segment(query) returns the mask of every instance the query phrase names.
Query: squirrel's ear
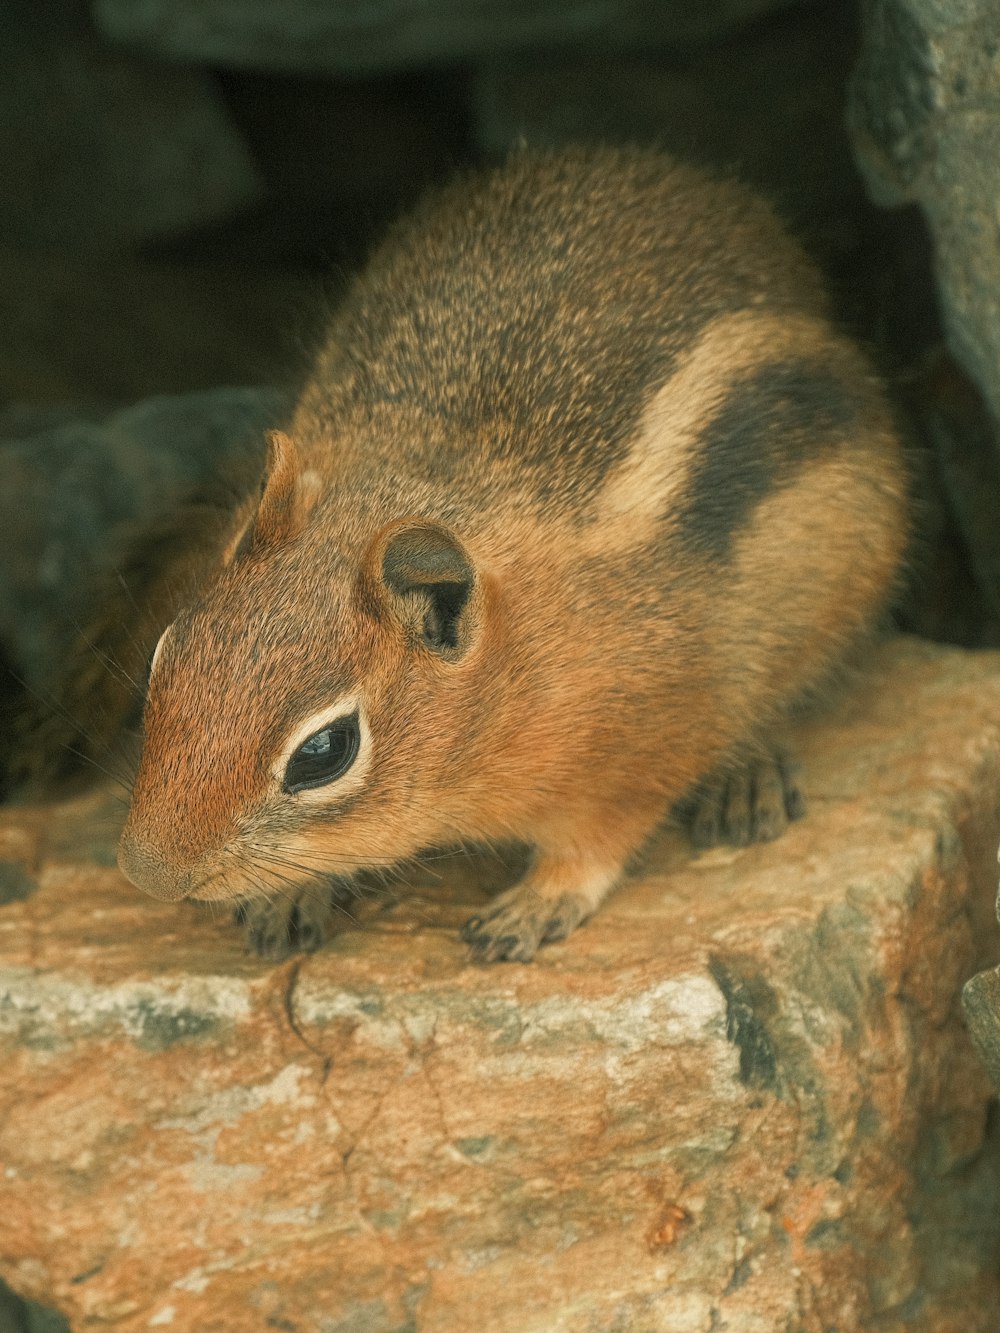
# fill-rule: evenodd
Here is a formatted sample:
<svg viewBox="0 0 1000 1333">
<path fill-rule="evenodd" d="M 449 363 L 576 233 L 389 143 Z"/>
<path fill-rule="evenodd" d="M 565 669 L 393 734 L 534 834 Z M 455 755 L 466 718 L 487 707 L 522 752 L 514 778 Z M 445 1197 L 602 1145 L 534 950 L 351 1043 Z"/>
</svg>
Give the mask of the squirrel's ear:
<svg viewBox="0 0 1000 1333">
<path fill-rule="evenodd" d="M 292 439 L 284 431 L 269 431 L 265 478 L 261 495 L 249 519 L 227 549 L 225 560 L 227 564 L 247 553 L 283 544 L 298 535 L 304 527 L 318 494 L 318 479 L 314 473 L 303 470 L 299 453 Z"/>
<path fill-rule="evenodd" d="M 391 524 L 377 535 L 370 551 L 368 570 L 380 586 L 383 600 L 388 599 L 397 615 L 418 641 L 443 656 L 452 659 L 461 655 L 468 646 L 471 635 L 469 603 L 475 584 L 475 572 L 459 539 L 444 525 L 421 519 L 404 519 Z"/>
</svg>

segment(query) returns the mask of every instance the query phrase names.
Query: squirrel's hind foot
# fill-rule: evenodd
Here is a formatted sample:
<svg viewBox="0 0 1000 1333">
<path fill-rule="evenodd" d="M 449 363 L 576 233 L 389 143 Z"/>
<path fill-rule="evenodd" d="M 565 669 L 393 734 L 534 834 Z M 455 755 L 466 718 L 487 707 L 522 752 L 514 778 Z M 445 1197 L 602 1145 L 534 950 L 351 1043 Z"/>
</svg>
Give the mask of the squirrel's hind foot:
<svg viewBox="0 0 1000 1333">
<path fill-rule="evenodd" d="M 750 755 L 709 774 L 675 807 L 675 816 L 686 829 L 695 848 L 704 849 L 723 843 L 740 846 L 773 840 L 782 834 L 789 823 L 805 814 L 806 802 L 797 783 L 797 765 L 786 751 L 776 750 L 771 753 Z"/>
</svg>

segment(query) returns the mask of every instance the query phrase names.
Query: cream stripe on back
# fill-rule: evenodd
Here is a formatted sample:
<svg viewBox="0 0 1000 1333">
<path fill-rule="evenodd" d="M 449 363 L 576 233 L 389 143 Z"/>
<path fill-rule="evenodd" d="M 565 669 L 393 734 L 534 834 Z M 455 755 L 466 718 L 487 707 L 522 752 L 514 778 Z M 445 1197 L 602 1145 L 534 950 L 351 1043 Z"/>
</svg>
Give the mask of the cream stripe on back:
<svg viewBox="0 0 1000 1333">
<path fill-rule="evenodd" d="M 704 328 L 695 346 L 678 360 L 674 372 L 647 406 L 627 458 L 611 472 L 596 501 L 595 522 L 587 526 L 584 544 L 597 553 L 628 549 L 649 541 L 666 510 L 676 506 L 686 490 L 699 455 L 701 434 L 727 401 L 736 382 L 766 364 L 801 355 L 814 355 L 831 340 L 828 326 L 818 318 L 789 312 L 743 310 L 718 317 Z"/>
</svg>

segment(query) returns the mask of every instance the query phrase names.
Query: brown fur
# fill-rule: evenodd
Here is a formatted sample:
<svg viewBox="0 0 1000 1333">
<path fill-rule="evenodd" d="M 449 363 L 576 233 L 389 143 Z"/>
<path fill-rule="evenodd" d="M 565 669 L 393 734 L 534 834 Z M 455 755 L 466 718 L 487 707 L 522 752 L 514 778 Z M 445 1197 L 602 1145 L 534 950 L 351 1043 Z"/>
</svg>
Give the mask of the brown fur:
<svg viewBox="0 0 1000 1333">
<path fill-rule="evenodd" d="M 166 635 L 145 708 L 145 748 L 120 858 L 127 874 L 156 895 L 219 898 L 280 891 L 313 871 L 340 874 L 396 862 L 434 844 L 517 839 L 536 848 L 528 876 L 467 933 L 481 956 L 525 958 L 592 912 L 668 807 L 741 747 L 758 745 L 868 628 L 894 578 L 903 543 L 903 480 L 898 445 L 881 391 L 862 355 L 831 328 L 817 276 L 759 199 L 648 152 L 584 151 L 520 155 L 493 176 L 457 182 L 395 231 L 350 294 L 288 432 L 272 449 L 271 474 L 248 542 Z M 356 695 L 371 735 L 363 783 L 289 796 L 274 761 L 302 721 Z"/>
</svg>

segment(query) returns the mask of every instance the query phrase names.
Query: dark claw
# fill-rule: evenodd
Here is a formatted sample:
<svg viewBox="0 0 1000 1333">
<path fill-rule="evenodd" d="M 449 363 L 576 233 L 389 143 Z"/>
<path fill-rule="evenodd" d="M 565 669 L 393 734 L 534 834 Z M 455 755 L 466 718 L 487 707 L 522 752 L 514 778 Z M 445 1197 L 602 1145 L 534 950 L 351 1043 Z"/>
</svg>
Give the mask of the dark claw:
<svg viewBox="0 0 1000 1333">
<path fill-rule="evenodd" d="M 715 808 L 710 806 L 707 801 L 704 807 L 698 809 L 690 827 L 690 835 L 695 848 L 704 849 L 717 845 L 721 840 L 721 831 L 720 822 Z"/>
<path fill-rule="evenodd" d="M 256 953 L 267 961 L 276 962 L 281 961 L 291 953 L 293 948 L 292 942 L 288 934 L 281 936 L 275 933 L 261 932 L 254 931 L 250 935 L 250 941 Z"/>
<path fill-rule="evenodd" d="M 740 818 L 726 823 L 726 841 L 737 847 L 746 847 L 751 841 L 751 828 L 749 820 Z"/>
<path fill-rule="evenodd" d="M 295 931 L 295 942 L 303 952 L 314 952 L 322 946 L 325 937 L 323 933 L 317 926 L 302 926 Z"/>
<path fill-rule="evenodd" d="M 790 821 L 798 820 L 803 817 L 807 810 L 807 804 L 803 795 L 797 786 L 792 785 L 786 789 L 785 798 L 785 807 L 787 816 Z"/>
<path fill-rule="evenodd" d="M 756 812 L 754 820 L 751 840 L 755 842 L 765 842 L 774 840 L 784 831 L 785 821 L 772 806 Z"/>
</svg>

